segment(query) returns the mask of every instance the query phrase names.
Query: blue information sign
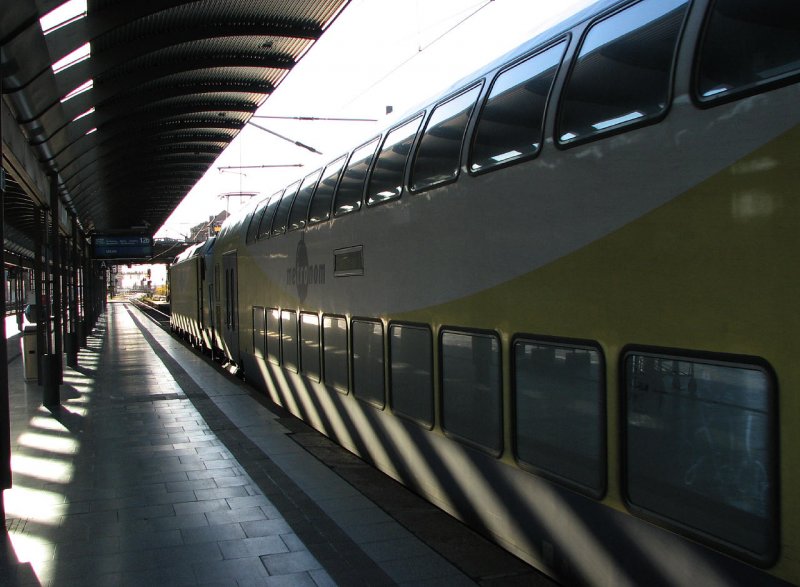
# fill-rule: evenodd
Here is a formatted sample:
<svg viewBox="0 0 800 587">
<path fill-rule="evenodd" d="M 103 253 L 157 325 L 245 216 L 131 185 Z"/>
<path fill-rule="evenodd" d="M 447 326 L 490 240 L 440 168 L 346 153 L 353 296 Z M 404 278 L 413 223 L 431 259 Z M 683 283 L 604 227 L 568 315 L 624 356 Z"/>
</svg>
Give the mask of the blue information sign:
<svg viewBox="0 0 800 587">
<path fill-rule="evenodd" d="M 102 236 L 96 235 L 93 240 L 94 250 L 94 258 L 99 259 L 148 259 L 152 257 L 153 253 L 153 244 L 152 237 L 136 235 L 118 236 Z"/>
</svg>

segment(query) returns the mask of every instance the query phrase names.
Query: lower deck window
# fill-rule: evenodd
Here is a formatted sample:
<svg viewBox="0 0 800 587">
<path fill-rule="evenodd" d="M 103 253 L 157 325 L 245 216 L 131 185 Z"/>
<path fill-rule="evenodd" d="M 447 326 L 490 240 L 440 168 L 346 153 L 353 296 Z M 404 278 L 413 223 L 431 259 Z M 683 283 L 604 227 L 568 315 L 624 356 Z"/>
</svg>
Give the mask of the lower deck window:
<svg viewBox="0 0 800 587">
<path fill-rule="evenodd" d="M 430 328 L 395 324 L 390 327 L 390 386 L 392 407 L 395 413 L 415 420 L 429 428 L 433 426 L 434 414 L 433 403 L 432 356 L 432 344 Z"/>
<path fill-rule="evenodd" d="M 706 538 L 711 537 L 740 554 L 762 563 L 770 563 L 777 551 L 776 403 L 772 380 L 767 370 L 759 365 L 688 357 L 632 352 L 626 355 L 624 364 L 625 416 L 625 477 L 627 496 L 633 506 L 683 530 Z"/>
<path fill-rule="evenodd" d="M 516 456 L 522 463 L 530 465 L 546 476 L 551 476 L 596 496 L 602 494 L 605 483 L 605 419 L 602 356 L 599 351 L 591 347 L 563 345 L 519 339 L 514 343 L 514 379 Z"/>
<path fill-rule="evenodd" d="M 266 321 L 265 310 L 263 307 L 255 306 L 253 308 L 253 341 L 255 356 L 258 358 L 265 358 L 266 334 Z"/>
<path fill-rule="evenodd" d="M 300 356 L 302 371 L 310 378 L 319 382 L 321 377 L 320 350 L 320 325 L 318 315 L 315 314 L 301 313 L 300 330 L 301 356 Z"/>
<path fill-rule="evenodd" d="M 325 383 L 337 390 L 344 393 L 349 393 L 347 322 L 345 318 L 336 316 L 323 316 L 323 365 Z"/>
<path fill-rule="evenodd" d="M 283 362 L 285 367 L 297 373 L 299 364 L 298 355 L 297 312 L 284 310 L 281 314 L 281 342 Z"/>
<path fill-rule="evenodd" d="M 353 381 L 353 392 L 356 397 L 367 401 L 382 408 L 385 404 L 383 327 L 381 322 L 361 320 L 352 320 L 352 327 Z"/>
<path fill-rule="evenodd" d="M 444 330 L 441 336 L 442 424 L 448 433 L 496 454 L 500 454 L 502 447 L 502 393 L 500 343 L 497 335 Z"/>
<path fill-rule="evenodd" d="M 267 357 L 270 362 L 276 365 L 280 365 L 280 310 L 273 308 L 266 310 L 266 335 Z"/>
</svg>

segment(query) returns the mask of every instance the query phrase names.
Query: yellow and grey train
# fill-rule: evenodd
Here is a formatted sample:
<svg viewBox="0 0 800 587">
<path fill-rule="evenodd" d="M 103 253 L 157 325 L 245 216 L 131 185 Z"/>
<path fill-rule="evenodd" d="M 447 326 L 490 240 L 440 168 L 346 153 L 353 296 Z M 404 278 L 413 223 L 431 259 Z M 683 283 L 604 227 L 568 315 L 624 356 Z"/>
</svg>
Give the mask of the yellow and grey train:
<svg viewBox="0 0 800 587">
<path fill-rule="evenodd" d="M 172 327 L 236 365 L 253 386 L 306 422 L 512 552 L 569 585 L 777 585 L 800 584 L 800 231 L 800 4 L 794 0 L 602 0 L 452 87 L 382 132 L 229 219 L 216 239 L 183 255 L 172 267 Z"/>
</svg>

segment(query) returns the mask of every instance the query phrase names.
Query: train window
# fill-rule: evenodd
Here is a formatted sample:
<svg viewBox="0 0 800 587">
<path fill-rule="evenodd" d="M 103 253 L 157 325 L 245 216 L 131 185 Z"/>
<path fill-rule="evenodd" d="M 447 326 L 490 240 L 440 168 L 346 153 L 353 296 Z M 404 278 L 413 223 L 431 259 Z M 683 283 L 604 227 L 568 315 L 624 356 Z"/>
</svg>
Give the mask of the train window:
<svg viewBox="0 0 800 587">
<path fill-rule="evenodd" d="M 384 351 L 383 326 L 380 321 L 353 320 L 351 326 L 352 331 L 353 391 L 355 396 L 381 408 L 385 406 Z"/>
<path fill-rule="evenodd" d="M 297 313 L 293 311 L 283 310 L 281 313 L 281 348 L 284 367 L 295 372 L 299 372 Z"/>
<path fill-rule="evenodd" d="M 323 316 L 323 366 L 325 383 L 337 390 L 344 393 L 349 393 L 347 320 L 343 317 L 331 316 Z"/>
<path fill-rule="evenodd" d="M 672 524 L 701 538 L 712 537 L 741 554 L 768 565 L 777 552 L 777 419 L 774 380 L 767 368 L 757 364 L 646 352 L 629 352 L 624 356 L 625 456 L 624 480 L 628 501 L 643 515 L 652 514 L 662 523 Z"/>
<path fill-rule="evenodd" d="M 272 225 L 272 236 L 277 236 L 286 232 L 289 214 L 294 200 L 301 182 L 296 182 L 286 188 L 283 194 L 278 205 Z"/>
<path fill-rule="evenodd" d="M 276 365 L 280 365 L 280 326 L 280 310 L 272 308 L 266 311 L 266 337 L 267 357 L 270 362 Z"/>
<path fill-rule="evenodd" d="M 309 210 L 309 224 L 317 223 L 328 220 L 330 218 L 334 192 L 346 160 L 346 156 L 343 156 L 327 165 L 312 199 Z"/>
<path fill-rule="evenodd" d="M 266 319 L 265 308 L 258 306 L 253 306 L 253 339 L 254 353 L 257 358 L 265 358 L 266 350 Z"/>
<path fill-rule="evenodd" d="M 500 342 L 496 334 L 489 334 L 443 330 L 441 336 L 442 420 L 442 425 L 447 433 L 499 455 L 502 450 L 502 387 Z"/>
<path fill-rule="evenodd" d="M 267 206 L 269 198 L 265 198 L 261 203 L 259 203 L 251 217 L 246 236 L 246 243 L 251 244 L 256 240 L 261 218 Z"/>
<path fill-rule="evenodd" d="M 271 196 L 260 220 L 257 236 L 258 239 L 267 238 L 270 236 L 273 219 L 283 194 L 284 189 Z"/>
<path fill-rule="evenodd" d="M 643 0 L 594 24 L 584 38 L 569 78 L 562 94 L 556 135 L 560 145 L 568 145 L 634 125 L 655 121 L 666 112 L 669 102 L 672 66 L 682 25 L 689 0 Z"/>
<path fill-rule="evenodd" d="M 352 154 L 342 177 L 335 196 L 334 211 L 334 217 L 357 211 L 361 208 L 363 196 L 367 175 L 376 151 L 380 136 L 356 149 Z"/>
<path fill-rule="evenodd" d="M 300 323 L 300 362 L 302 370 L 308 377 L 318 382 L 321 380 L 320 339 L 320 322 L 317 314 L 302 313 Z"/>
<path fill-rule="evenodd" d="M 305 177 L 298 191 L 293 204 L 289 218 L 288 231 L 297 230 L 303 228 L 306 224 L 308 216 L 310 202 L 322 170 L 318 170 L 313 173 Z"/>
<path fill-rule="evenodd" d="M 410 187 L 411 191 L 420 191 L 456 178 L 460 167 L 461 149 L 466 128 L 481 89 L 481 85 L 477 85 L 437 106 L 432 113 L 417 150 L 411 172 Z"/>
<path fill-rule="evenodd" d="M 425 327 L 394 324 L 390 326 L 390 384 L 391 404 L 395 413 L 412 419 L 430 428 L 433 426 L 434 416 L 432 366 L 432 340 L 430 328 Z"/>
<path fill-rule="evenodd" d="M 577 487 L 597 497 L 602 494 L 605 484 L 605 439 L 604 378 L 601 353 L 593 347 L 559 344 L 519 339 L 514 344 L 514 404 L 515 422 L 514 431 L 516 455 L 521 462 L 533 467 L 544 475 Z"/>
<path fill-rule="evenodd" d="M 367 192 L 367 205 L 370 206 L 400 197 L 403 189 L 405 168 L 411 147 L 422 120 L 422 114 L 392 130 L 386 136 L 371 175 Z"/>
<path fill-rule="evenodd" d="M 566 42 L 562 42 L 529 58 L 500 73 L 493 83 L 477 124 L 470 157 L 470 172 L 481 172 L 497 166 L 534 157 L 541 150 L 545 110 L 555 77 L 566 47 Z"/>
<path fill-rule="evenodd" d="M 729 96 L 760 91 L 789 80 L 800 71 L 800 4 L 795 0 L 762 0 L 756 3 L 744 0 L 717 0 L 709 14 L 702 40 L 696 76 L 696 92 L 701 101 L 724 99 Z"/>
</svg>

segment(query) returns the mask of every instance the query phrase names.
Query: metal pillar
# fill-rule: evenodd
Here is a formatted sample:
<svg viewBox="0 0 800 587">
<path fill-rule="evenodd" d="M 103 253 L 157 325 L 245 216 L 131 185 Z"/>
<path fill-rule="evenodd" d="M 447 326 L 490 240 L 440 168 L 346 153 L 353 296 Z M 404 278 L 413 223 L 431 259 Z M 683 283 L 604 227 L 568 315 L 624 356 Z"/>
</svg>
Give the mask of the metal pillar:
<svg viewBox="0 0 800 587">
<path fill-rule="evenodd" d="M 62 381 L 62 352 L 61 277 L 60 267 L 61 263 L 58 213 L 59 207 L 57 181 L 57 177 L 54 173 L 50 178 L 50 212 L 51 220 L 49 240 L 49 248 L 51 262 L 48 267 L 51 278 L 51 310 L 48 314 L 52 318 L 53 344 L 51 353 L 48 344 L 48 354 L 41 355 L 43 366 L 42 373 L 44 381 L 43 398 L 43 404 L 47 407 L 56 407 L 60 405 L 60 391 L 59 386 Z M 48 324 L 48 342 L 50 339 Z"/>
<path fill-rule="evenodd" d="M 78 335 L 77 272 L 77 265 L 76 261 L 77 253 L 77 221 L 72 217 L 71 232 L 71 239 L 67 239 L 67 244 L 64 248 L 65 267 L 68 269 L 65 273 L 65 283 L 67 287 L 65 298 L 65 352 L 67 365 L 75 367 L 78 362 L 79 339 Z"/>
<path fill-rule="evenodd" d="M 6 303 L 4 286 L 0 295 L 0 307 L 3 313 L 2 320 L 0 320 L 0 514 L 4 511 L 4 504 L 1 490 L 11 488 L 11 442 L 8 374 L 7 347 L 5 321 L 5 311 Z M 0 243 L 4 243 L 4 212 L 5 190 L 5 171 L 2 167 L 2 155 L 0 151 Z M 4 246 L 3 249 L 3 268 L 5 268 L 4 256 Z"/>
</svg>

